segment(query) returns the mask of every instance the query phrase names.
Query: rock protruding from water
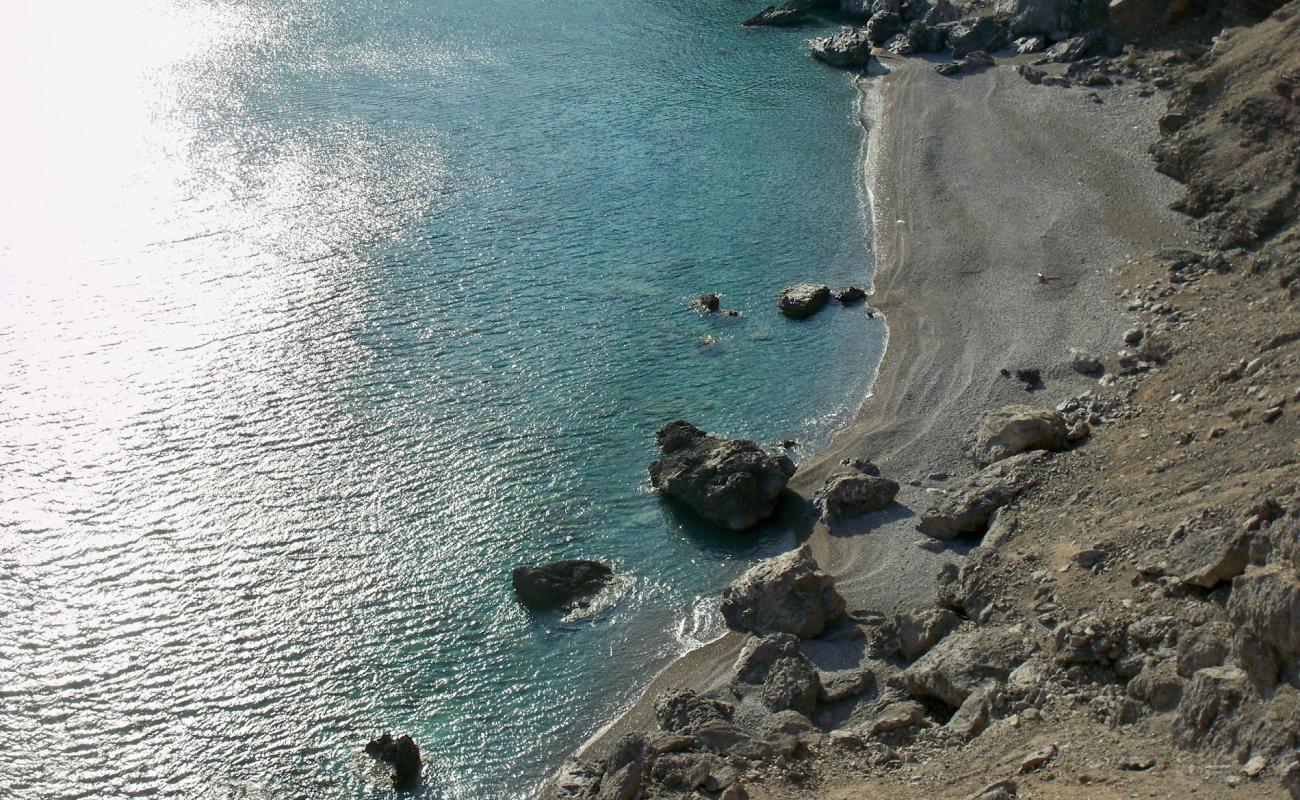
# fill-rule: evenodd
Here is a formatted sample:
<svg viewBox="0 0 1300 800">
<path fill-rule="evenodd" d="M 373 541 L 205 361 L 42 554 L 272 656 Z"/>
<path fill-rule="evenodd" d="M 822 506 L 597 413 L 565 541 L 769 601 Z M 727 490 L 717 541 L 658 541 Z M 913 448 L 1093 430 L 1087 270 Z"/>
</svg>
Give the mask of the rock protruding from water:
<svg viewBox="0 0 1300 800">
<path fill-rule="evenodd" d="M 828 286 L 815 284 L 799 284 L 783 289 L 778 298 L 778 307 L 785 315 L 798 319 L 802 319 L 810 316 L 822 308 L 830 298 L 831 294 Z"/>
<path fill-rule="evenodd" d="M 661 456 L 649 466 L 650 482 L 657 491 L 680 500 L 706 519 L 737 531 L 747 529 L 771 517 L 778 499 L 795 470 L 794 464 L 787 456 L 769 454 L 751 440 L 727 439 L 711 435 L 684 421 L 679 420 L 664 426 L 655 437 Z"/>
<path fill-rule="evenodd" d="M 812 40 L 810 44 L 811 53 L 816 58 L 833 66 L 844 67 L 864 67 L 870 62 L 872 45 L 865 29 L 845 27 L 832 36 Z"/>
<path fill-rule="evenodd" d="M 863 301 L 866 297 L 865 290 L 857 286 L 849 286 L 837 290 L 833 292 L 833 296 L 836 301 L 843 305 L 849 305 Z"/>
<path fill-rule="evenodd" d="M 419 748 L 409 735 L 403 735 L 397 739 L 390 733 L 386 733 L 381 736 L 368 742 L 364 751 L 372 757 L 391 765 L 393 769 L 393 787 L 399 789 L 410 789 L 418 786 L 421 780 L 421 757 Z"/>
<path fill-rule="evenodd" d="M 880 475 L 880 470 L 869 461 L 861 459 L 846 459 L 837 471 L 828 476 L 822 489 L 817 492 L 814 502 L 821 510 L 823 519 L 832 522 L 855 518 L 887 507 L 893 502 L 900 488 L 898 483 Z"/>
<path fill-rule="evenodd" d="M 696 307 L 706 312 L 715 312 L 719 310 L 720 306 L 720 296 L 715 293 L 706 293 L 698 297 L 695 302 Z"/>
<path fill-rule="evenodd" d="M 975 431 L 972 455 L 980 464 L 990 464 L 1020 453 L 1033 450 L 1057 451 L 1066 447 L 1068 430 L 1063 417 L 1054 410 L 1024 405 L 1010 405 L 984 413 Z"/>
<path fill-rule="evenodd" d="M 536 609 L 570 609 L 579 597 L 597 592 L 609 583 L 613 576 L 612 568 L 602 562 L 587 560 L 564 560 L 540 566 L 517 566 L 512 571 L 511 579 L 513 588 L 520 602 L 525 606 Z"/>
<path fill-rule="evenodd" d="M 720 610 L 729 627 L 760 634 L 787 633 L 803 638 L 813 638 L 822 633 L 829 623 L 841 615 L 845 608 L 845 600 L 834 587 L 834 578 L 820 569 L 808 546 L 804 545 L 793 551 L 755 565 L 726 588 Z"/>
<path fill-rule="evenodd" d="M 758 13 L 742 22 L 742 27 L 756 27 L 767 26 L 778 27 L 794 25 L 802 22 L 806 19 L 810 9 L 810 3 L 805 0 L 795 0 L 783 4 L 768 6 Z"/>
</svg>

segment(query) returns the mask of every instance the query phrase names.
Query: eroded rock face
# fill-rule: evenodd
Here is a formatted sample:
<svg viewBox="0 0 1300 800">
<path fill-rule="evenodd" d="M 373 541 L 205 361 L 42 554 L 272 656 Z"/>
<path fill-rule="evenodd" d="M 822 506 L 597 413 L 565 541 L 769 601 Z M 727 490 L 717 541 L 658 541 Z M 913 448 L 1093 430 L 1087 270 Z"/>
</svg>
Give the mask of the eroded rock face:
<svg viewBox="0 0 1300 800">
<path fill-rule="evenodd" d="M 969 478 L 947 493 L 941 501 L 923 513 L 917 527 L 919 531 L 943 540 L 966 536 L 982 536 L 988 529 L 995 512 L 1013 502 L 1024 492 L 1036 484 L 1032 467 L 1041 462 L 1042 456 L 1038 453 L 1024 453 L 989 466 Z"/>
<path fill-rule="evenodd" d="M 690 689 L 684 689 L 663 694 L 653 703 L 656 719 L 661 729 L 668 732 L 691 734 L 707 723 L 717 721 L 730 722 L 734 715 L 734 706 L 719 700 L 702 696 Z"/>
<path fill-rule="evenodd" d="M 734 530 L 747 529 L 770 517 L 778 499 L 796 468 L 787 456 L 769 454 L 752 441 L 712 436 L 684 421 L 677 421 L 662 427 L 655 437 L 662 456 L 648 467 L 652 485 L 658 491 L 681 500 L 704 518 Z"/>
<path fill-rule="evenodd" d="M 1007 29 L 1000 23 L 987 16 L 972 20 L 964 20 L 950 30 L 947 37 L 948 44 L 952 48 L 954 57 L 959 59 L 974 51 L 995 51 L 1008 41 Z"/>
<path fill-rule="evenodd" d="M 600 562 L 587 560 L 565 560 L 537 567 L 531 566 L 517 566 L 512 571 L 512 584 L 519 601 L 527 607 L 539 609 L 564 609 L 570 607 L 578 597 L 597 592 L 610 582 L 614 573 L 609 566 Z"/>
<path fill-rule="evenodd" d="M 796 550 L 758 564 L 746 572 L 725 590 L 721 607 L 722 614 L 730 628 L 762 634 L 787 633 L 803 638 L 811 638 L 818 635 L 845 610 L 845 601 L 834 588 L 834 578 L 819 568 L 805 544 Z"/>
<path fill-rule="evenodd" d="M 1228 606 L 1229 616 L 1237 630 L 1233 644 L 1242 666 L 1256 685 L 1270 689 L 1282 681 L 1295 680 L 1300 659 L 1300 584 L 1293 573 L 1289 575 L 1279 569 L 1268 569 L 1241 576 L 1234 580 Z"/>
<path fill-rule="evenodd" d="M 815 710 L 821 685 L 818 672 L 803 656 L 783 656 L 773 664 L 764 681 L 760 695 L 764 705 L 773 712 L 794 711 L 810 718 Z"/>
<path fill-rule="evenodd" d="M 1038 450 L 1058 451 L 1066 447 L 1068 430 L 1063 417 L 1055 410 L 1023 405 L 1011 405 L 986 412 L 982 417 L 975 431 L 971 454 L 980 464 L 990 464 L 1027 451 Z"/>
<path fill-rule="evenodd" d="M 1102 0 L 1000 0 L 995 7 L 997 13 L 1007 18 L 1010 32 L 1015 35 L 1032 34 L 1050 35 L 1062 31 L 1078 30 L 1082 27 L 1098 24 L 1105 21 L 1107 3 Z"/>
<path fill-rule="evenodd" d="M 897 482 L 880 476 L 878 468 L 869 462 L 849 460 L 841 464 L 840 468 L 828 477 L 823 487 L 814 498 L 814 503 L 821 509 L 823 519 L 832 522 L 855 518 L 887 507 L 893 502 L 900 488 Z"/>
<path fill-rule="evenodd" d="M 901 653 L 905 659 L 910 661 L 921 657 L 945 636 L 960 626 L 960 620 L 951 610 L 940 608 L 930 608 L 899 612 L 894 619 Z"/>
<path fill-rule="evenodd" d="M 831 36 L 812 40 L 810 47 L 812 55 L 823 62 L 840 67 L 856 67 L 865 66 L 870 62 L 872 45 L 864 28 L 846 28 Z"/>
</svg>

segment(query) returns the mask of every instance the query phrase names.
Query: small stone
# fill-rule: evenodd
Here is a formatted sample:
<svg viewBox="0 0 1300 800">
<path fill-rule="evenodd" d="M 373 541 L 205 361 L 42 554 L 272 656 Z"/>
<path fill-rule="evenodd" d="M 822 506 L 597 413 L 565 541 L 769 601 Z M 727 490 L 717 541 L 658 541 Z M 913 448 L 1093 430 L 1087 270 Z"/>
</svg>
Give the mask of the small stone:
<svg viewBox="0 0 1300 800">
<path fill-rule="evenodd" d="M 1154 767 L 1157 763 L 1155 758 L 1144 756 L 1134 756 L 1130 755 L 1121 759 L 1119 763 L 1119 769 L 1127 771 L 1145 771 Z"/>
<path fill-rule="evenodd" d="M 697 306 L 707 312 L 716 312 L 720 306 L 720 296 L 714 293 L 710 293 L 699 296 L 696 301 Z"/>
<path fill-rule="evenodd" d="M 944 545 L 942 541 L 938 539 L 926 537 L 915 541 L 914 544 L 917 548 L 934 553 L 938 553 L 944 549 Z"/>
<path fill-rule="evenodd" d="M 1025 756 L 1020 762 L 1019 771 L 1022 774 L 1028 773 L 1041 767 L 1057 755 L 1058 749 L 1057 744 L 1051 744 L 1047 746 L 1034 751 Z"/>
<path fill-rule="evenodd" d="M 1135 345 L 1142 341 L 1144 334 L 1144 330 L 1138 327 L 1137 327 L 1126 330 L 1123 336 L 1123 340 L 1126 344 Z"/>
</svg>

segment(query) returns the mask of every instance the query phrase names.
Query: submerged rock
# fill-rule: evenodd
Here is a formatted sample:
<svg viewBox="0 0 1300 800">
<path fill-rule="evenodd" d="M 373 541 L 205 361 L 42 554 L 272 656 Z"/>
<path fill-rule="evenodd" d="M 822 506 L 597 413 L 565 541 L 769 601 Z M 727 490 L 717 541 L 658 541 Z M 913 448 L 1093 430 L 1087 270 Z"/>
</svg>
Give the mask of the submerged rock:
<svg viewBox="0 0 1300 800">
<path fill-rule="evenodd" d="M 799 319 L 805 318 L 815 313 L 823 307 L 830 298 L 830 289 L 825 285 L 800 284 L 786 288 L 781 292 L 778 298 L 778 306 L 785 315 Z"/>
<path fill-rule="evenodd" d="M 522 604 L 531 608 L 546 609 L 568 609 L 575 599 L 581 596 L 597 592 L 609 583 L 613 575 L 612 569 L 604 563 L 588 560 L 563 560 L 538 567 L 522 565 L 514 568 L 511 577 L 513 589 Z"/>
<path fill-rule="evenodd" d="M 770 517 L 778 499 L 796 468 L 787 456 L 769 454 L 752 441 L 712 436 L 684 421 L 677 421 L 662 427 L 655 437 L 662 456 L 648 467 L 652 485 L 659 492 L 679 499 L 704 518 L 735 530 L 747 529 Z"/>
<path fill-rule="evenodd" d="M 722 598 L 721 612 L 729 627 L 761 634 L 788 633 L 804 638 L 812 638 L 823 632 L 829 623 L 841 615 L 845 608 L 845 602 L 834 587 L 834 577 L 820 570 L 808 546 L 804 545 L 793 551 L 755 565 L 727 587 Z"/>
<path fill-rule="evenodd" d="M 806 19 L 812 4 L 806 0 L 795 0 L 781 5 L 769 5 L 757 14 L 742 22 L 742 27 L 773 26 L 787 26 L 797 24 Z"/>
<path fill-rule="evenodd" d="M 850 67 L 866 66 L 870 62 L 872 45 L 864 28 L 845 28 L 831 36 L 812 40 L 809 47 L 814 57 L 833 66 Z"/>
<path fill-rule="evenodd" d="M 989 464 L 1026 451 L 1037 450 L 1055 451 L 1063 449 L 1067 442 L 1068 429 L 1061 414 L 1053 410 L 1023 405 L 1010 405 L 984 413 L 975 431 L 972 454 L 976 461 L 983 464 Z"/>
<path fill-rule="evenodd" d="M 419 785 L 421 778 L 421 757 L 419 748 L 408 734 L 395 739 L 390 733 L 386 733 L 366 744 L 365 751 L 370 756 L 393 766 L 393 786 L 398 789 L 409 789 Z"/>
</svg>

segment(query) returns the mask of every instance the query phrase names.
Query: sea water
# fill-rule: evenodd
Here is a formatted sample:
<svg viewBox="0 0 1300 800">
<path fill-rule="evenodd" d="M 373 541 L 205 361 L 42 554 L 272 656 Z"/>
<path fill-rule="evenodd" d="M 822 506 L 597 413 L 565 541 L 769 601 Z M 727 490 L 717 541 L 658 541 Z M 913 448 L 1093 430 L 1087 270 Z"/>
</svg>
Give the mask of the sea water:
<svg viewBox="0 0 1300 800">
<path fill-rule="evenodd" d="M 737 23 L 761 4 L 675 0 L 133 0 L 24 5 L 10 10 L 0 41 L 0 168 L 0 751 L 0 796 L 24 798 L 185 797 L 382 797 L 391 794 L 361 746 L 380 731 L 410 732 L 424 750 L 428 798 L 523 798 L 677 655 L 721 633 L 716 601 L 723 585 L 752 561 L 790 546 L 788 531 L 725 534 L 663 505 L 646 485 L 655 429 L 673 418 L 809 455 L 856 411 L 879 357 L 884 326 L 857 308 L 830 307 L 803 323 L 779 317 L 774 296 L 791 282 L 868 283 L 871 269 L 851 79 L 808 58 L 805 40 L 828 26 L 742 31 Z M 512 599 L 510 567 L 571 556 L 609 560 L 621 578 L 586 611 L 530 615 Z M 689 301 L 715 291 L 739 317 L 699 314 Z"/>
</svg>

